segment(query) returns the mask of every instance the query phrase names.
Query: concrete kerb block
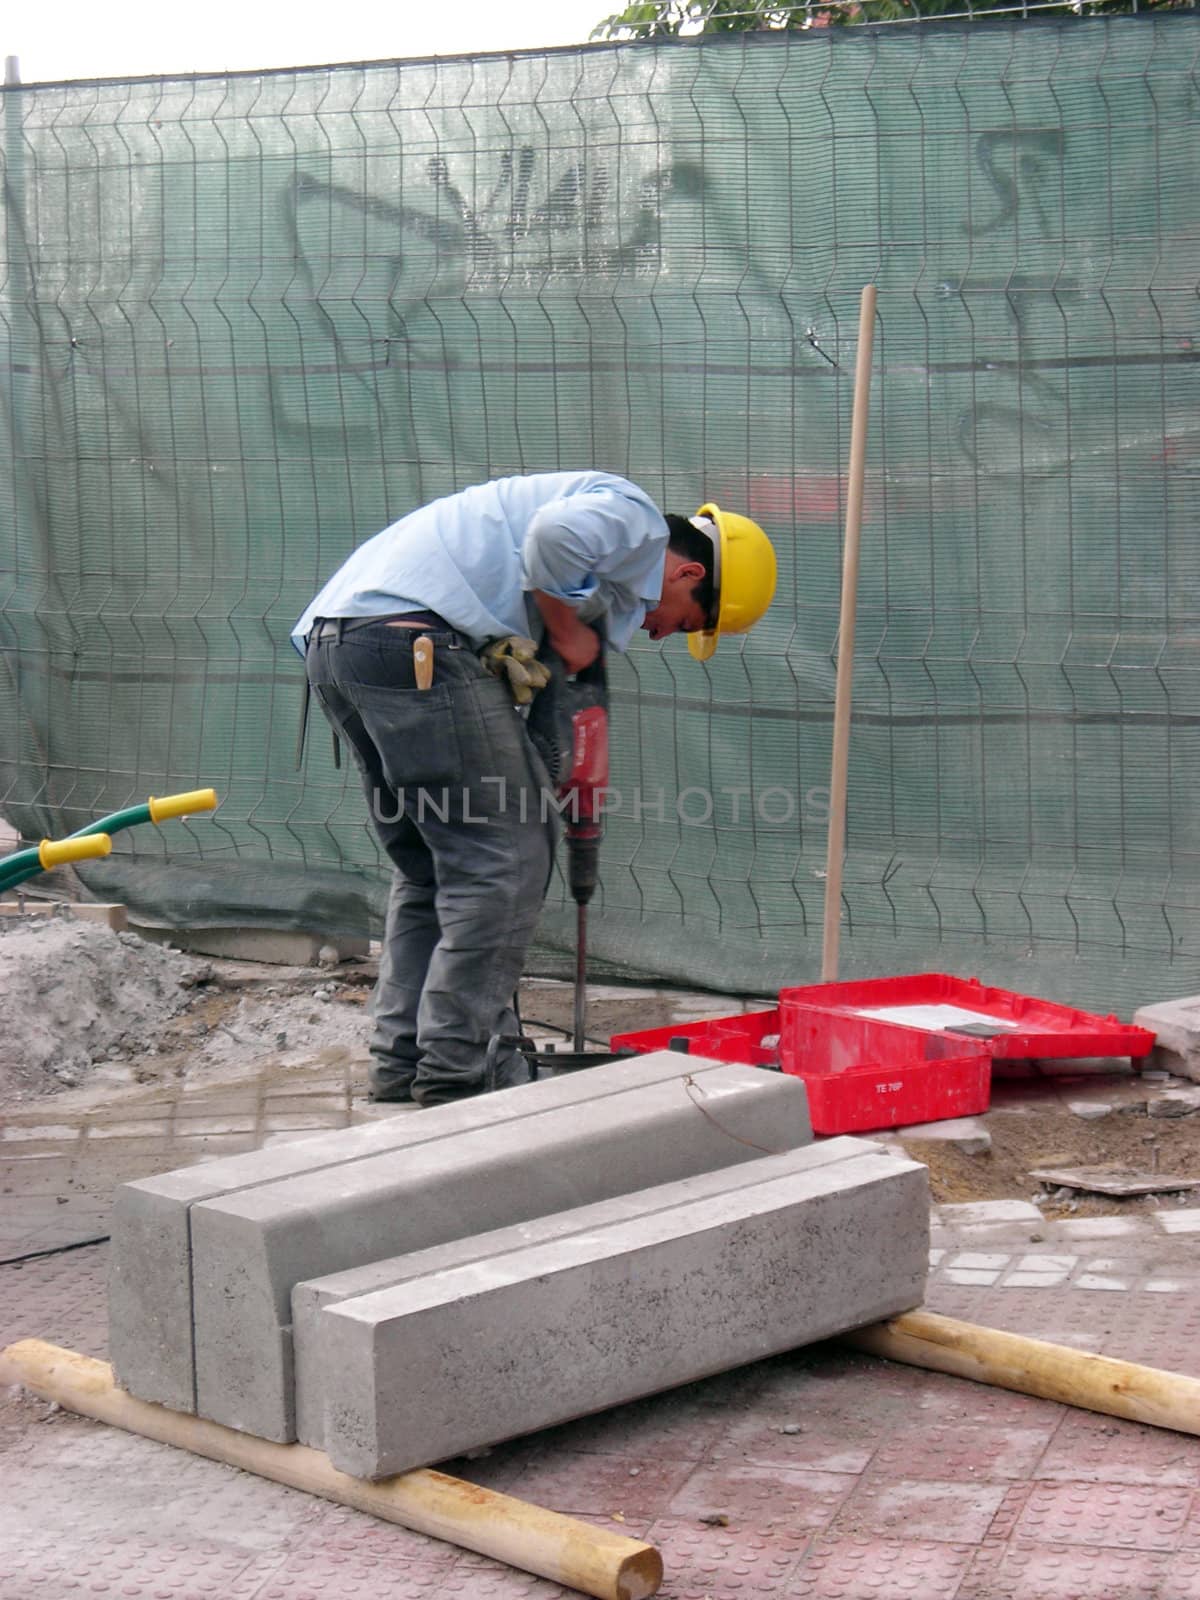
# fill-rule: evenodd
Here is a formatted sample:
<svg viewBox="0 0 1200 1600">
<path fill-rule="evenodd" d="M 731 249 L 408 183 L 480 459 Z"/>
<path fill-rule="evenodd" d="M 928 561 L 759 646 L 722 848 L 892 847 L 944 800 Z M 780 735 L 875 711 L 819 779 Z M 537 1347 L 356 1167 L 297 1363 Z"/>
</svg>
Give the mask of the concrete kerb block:
<svg viewBox="0 0 1200 1600">
<path fill-rule="evenodd" d="M 192 1206 L 191 1229 L 197 1414 L 282 1443 L 295 1439 L 290 1296 L 296 1283 L 406 1251 L 421 1249 L 809 1143 L 807 1100 L 799 1080 L 745 1066 L 724 1065 L 590 1101 L 583 1117 L 577 1104 L 557 1106 L 492 1126 L 410 1146 L 403 1152 L 356 1161 Z"/>
<path fill-rule="evenodd" d="M 928 1244 L 927 1170 L 911 1160 L 869 1148 L 809 1171 L 807 1150 L 738 1167 L 727 1191 L 442 1271 L 324 1309 L 334 1360 L 325 1364 L 328 1454 L 338 1469 L 371 1478 L 423 1465 L 695 1380 L 910 1309 L 923 1298 Z"/>
<path fill-rule="evenodd" d="M 1067 1101 L 1068 1110 L 1081 1119 L 1087 1121 L 1093 1121 L 1100 1120 L 1112 1114 L 1115 1108 L 1111 1103 L 1100 1101 Z"/>
<path fill-rule="evenodd" d="M 1147 1062 L 1153 1066 L 1166 1070 L 1177 1076 L 1200 1082 L 1200 995 L 1158 1003 L 1138 1009 L 1134 1015 L 1134 1024 L 1155 1032 L 1156 1044 Z"/>
<path fill-rule="evenodd" d="M 1044 1222 L 1041 1212 L 1031 1203 L 1012 1200 L 999 1200 L 940 1204 L 936 1216 L 939 1224 L 951 1228 L 977 1229 L 1035 1225 Z"/>
<path fill-rule="evenodd" d="M 1200 1084 L 1198 1086 L 1167 1091 L 1149 1098 L 1146 1105 L 1147 1115 L 1154 1119 L 1177 1118 L 1197 1114 L 1200 1110 Z"/>
<path fill-rule="evenodd" d="M 71 902 L 70 907 L 70 915 L 79 920 L 99 923 L 117 932 L 125 932 L 128 927 L 128 914 L 126 905 L 119 903 L 83 902 Z"/>
<path fill-rule="evenodd" d="M 115 1196 L 110 1253 L 109 1312 L 110 1353 L 117 1382 L 137 1397 L 192 1414 L 196 1409 L 190 1212 L 194 1206 L 265 1185 L 400 1151 L 555 1108 L 581 1107 L 608 1096 L 629 1093 L 666 1080 L 702 1076 L 721 1065 L 663 1051 L 405 1116 L 394 1117 L 214 1161 L 122 1185 Z M 797 1144 L 811 1138 L 806 1105 L 791 1102 L 789 1116 L 809 1129 Z"/>
<path fill-rule="evenodd" d="M 473 1263 L 484 1263 L 517 1250 L 598 1231 L 758 1183 L 801 1166 L 809 1172 L 849 1160 L 852 1156 L 880 1153 L 877 1143 L 843 1137 L 682 1179 L 460 1239 L 296 1284 L 292 1294 L 292 1337 L 298 1442 L 325 1449 L 328 1377 L 341 1365 L 340 1324 L 321 1315 L 327 1308 Z"/>
<path fill-rule="evenodd" d="M 135 1395 L 191 1413 L 195 1408 L 190 1212 L 193 1205 L 252 1188 L 496 1124 L 557 1106 L 580 1106 L 607 1095 L 627 1092 L 688 1073 L 702 1073 L 719 1064 L 686 1059 L 672 1052 L 659 1052 L 574 1075 L 532 1084 L 410 1116 L 369 1123 L 121 1185 L 115 1196 L 109 1286 L 110 1345 L 117 1381 Z"/>
<path fill-rule="evenodd" d="M 328 935 L 319 932 L 240 926 L 194 927 L 171 927 L 135 922 L 133 931 L 149 942 L 168 943 L 190 953 L 223 959 L 249 961 L 281 966 L 330 966 L 347 959 L 363 959 L 369 955 L 370 941 L 366 936 Z"/>
<path fill-rule="evenodd" d="M 16 901 L 0 903 L 0 916 L 20 919 L 25 916 L 42 917 L 57 915 L 66 915 L 81 921 L 99 922 L 117 932 L 125 931 L 128 926 L 127 907 L 120 903 L 54 901 L 26 901 L 23 905 Z"/>
<path fill-rule="evenodd" d="M 908 1140 L 952 1144 L 966 1154 L 983 1154 L 991 1149 L 992 1141 L 984 1123 L 977 1117 L 945 1119 L 939 1122 L 908 1125 L 893 1130 L 901 1141 Z"/>
</svg>

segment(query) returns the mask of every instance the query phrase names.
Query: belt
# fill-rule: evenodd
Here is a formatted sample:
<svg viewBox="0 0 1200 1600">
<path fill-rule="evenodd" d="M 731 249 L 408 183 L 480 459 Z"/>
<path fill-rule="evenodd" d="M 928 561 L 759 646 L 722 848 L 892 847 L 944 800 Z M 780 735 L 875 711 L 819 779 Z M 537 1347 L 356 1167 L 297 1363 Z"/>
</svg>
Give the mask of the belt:
<svg viewBox="0 0 1200 1600">
<path fill-rule="evenodd" d="M 376 624 L 421 628 L 444 634 L 454 634 L 456 630 L 438 614 L 425 610 L 415 610 L 404 613 L 384 614 L 353 618 L 317 619 L 306 639 L 306 647 L 333 639 L 340 642 L 345 634 Z M 311 695 L 311 686 L 306 673 L 303 688 L 295 761 L 296 771 L 301 769 Z M 333 738 L 334 767 L 340 768 L 340 743 L 335 731 Z"/>
<path fill-rule="evenodd" d="M 403 613 L 374 615 L 364 617 L 325 619 L 316 622 L 308 637 L 307 643 L 322 642 L 332 638 L 339 640 L 345 635 L 371 625 L 397 625 L 427 628 L 437 632 L 450 633 L 455 631 L 449 623 L 439 615 L 427 610 L 415 610 Z"/>
</svg>

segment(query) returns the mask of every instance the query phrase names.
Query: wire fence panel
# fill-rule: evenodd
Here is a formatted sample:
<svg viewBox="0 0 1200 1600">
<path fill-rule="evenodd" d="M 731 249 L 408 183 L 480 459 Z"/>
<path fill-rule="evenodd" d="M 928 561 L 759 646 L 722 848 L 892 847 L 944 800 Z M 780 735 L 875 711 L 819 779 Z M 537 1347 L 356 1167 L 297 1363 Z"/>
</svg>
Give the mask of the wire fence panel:
<svg viewBox="0 0 1200 1600">
<path fill-rule="evenodd" d="M 315 591 L 353 546 L 421 502 L 497 474 L 599 465 L 629 475 L 672 511 L 713 499 L 760 519 L 780 552 L 779 596 L 762 626 L 700 667 L 677 639 L 613 663 L 613 788 L 593 944 L 611 969 L 765 992 L 818 975 L 848 428 L 861 286 L 879 286 L 855 674 L 842 955 L 845 976 L 940 968 L 1113 1010 L 1200 987 L 1200 541 L 1197 537 L 1200 17 L 1157 12 L 1131 16 L 819 28 L 482 58 L 4 90 L 0 417 L 6 458 L 0 514 L 0 809 L 25 836 L 59 835 L 148 794 L 214 784 L 223 800 L 215 819 L 121 835 L 111 860 L 80 869 L 91 887 L 161 921 L 363 929 L 383 907 L 384 872 L 353 773 L 334 769 L 322 723 L 293 770 L 302 672 L 286 634 Z M 570 947 L 573 920 L 555 889 L 542 926 L 542 960 Z"/>
</svg>

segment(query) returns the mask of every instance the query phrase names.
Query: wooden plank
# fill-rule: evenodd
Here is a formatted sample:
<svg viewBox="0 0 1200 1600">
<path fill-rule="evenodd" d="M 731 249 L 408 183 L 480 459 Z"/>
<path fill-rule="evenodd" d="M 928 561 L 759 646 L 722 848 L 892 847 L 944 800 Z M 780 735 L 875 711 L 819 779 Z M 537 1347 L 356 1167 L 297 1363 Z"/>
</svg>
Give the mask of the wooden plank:
<svg viewBox="0 0 1200 1600">
<path fill-rule="evenodd" d="M 917 1310 L 844 1336 L 844 1342 L 871 1354 L 1090 1410 L 1191 1434 L 1200 1434 L 1200 1379 L 1149 1367 Z"/>
<path fill-rule="evenodd" d="M 0 1383 L 17 1383 L 71 1411 L 251 1472 L 486 1555 L 603 1600 L 646 1600 L 658 1592 L 663 1572 L 661 1556 L 655 1547 L 432 1470 L 420 1469 L 375 1482 L 340 1474 L 323 1453 L 300 1445 L 280 1445 L 133 1397 L 114 1386 L 110 1365 L 36 1339 L 26 1339 L 0 1351 Z"/>
</svg>

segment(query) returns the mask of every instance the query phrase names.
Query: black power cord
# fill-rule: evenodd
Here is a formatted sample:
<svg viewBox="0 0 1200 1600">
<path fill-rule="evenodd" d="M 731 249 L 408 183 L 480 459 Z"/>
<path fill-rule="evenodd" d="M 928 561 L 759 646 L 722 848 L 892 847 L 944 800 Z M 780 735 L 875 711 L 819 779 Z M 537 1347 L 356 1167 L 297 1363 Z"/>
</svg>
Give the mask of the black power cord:
<svg viewBox="0 0 1200 1600">
<path fill-rule="evenodd" d="M 29 1261 L 52 1256 L 110 1241 L 111 1236 L 106 1235 L 74 1241 L 70 1243 L 27 1253 L 13 1257 L 0 1260 L 0 1267 L 13 1266 Z"/>
</svg>

